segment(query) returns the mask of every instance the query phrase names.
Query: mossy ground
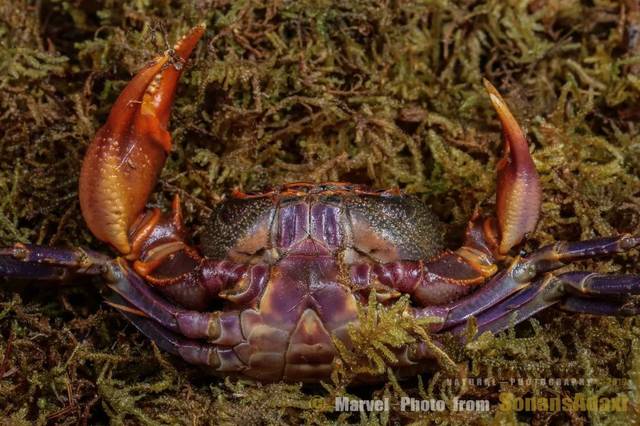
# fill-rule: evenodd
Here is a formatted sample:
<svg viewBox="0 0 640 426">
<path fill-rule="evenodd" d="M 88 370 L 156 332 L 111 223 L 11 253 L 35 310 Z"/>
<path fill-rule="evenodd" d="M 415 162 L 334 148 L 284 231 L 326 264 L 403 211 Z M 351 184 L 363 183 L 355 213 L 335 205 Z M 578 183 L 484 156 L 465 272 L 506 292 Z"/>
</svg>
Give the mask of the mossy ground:
<svg viewBox="0 0 640 426">
<path fill-rule="evenodd" d="M 208 30 L 183 78 L 171 121 L 175 147 L 151 203 L 166 208 L 174 194 L 180 194 L 195 240 L 210 209 L 230 187 L 250 189 L 292 180 L 348 180 L 380 187 L 397 186 L 424 199 L 449 226 L 452 247 L 475 208 L 493 209 L 494 169 L 500 150 L 500 128 L 481 85 L 483 76 L 499 87 L 530 136 L 545 195 L 541 222 L 527 249 L 560 239 L 580 239 L 638 231 L 640 221 L 640 10 L 636 1 L 521 0 L 461 1 L 280 1 L 276 0 L 116 1 L 0 0 L 0 245 L 25 242 L 56 245 L 81 245 L 108 251 L 84 228 L 77 200 L 77 181 L 82 155 L 120 90 L 141 66 L 196 23 L 207 22 Z M 629 424 L 638 414 L 640 375 L 640 321 L 546 312 L 508 334 L 464 348 L 448 345 L 449 355 L 468 376 L 490 377 L 507 382 L 491 386 L 457 385 L 446 380 L 449 371 L 398 384 L 391 375 L 380 385 L 347 389 L 350 367 L 386 361 L 384 347 L 413 340 L 422 330 L 391 312 L 362 312 L 370 322 L 362 331 L 362 354 L 345 354 L 342 370 L 325 387 L 311 388 L 281 384 L 267 385 L 202 377 L 201 371 L 159 352 L 101 300 L 98 286 L 18 289 L 15 285 L 0 294 L 0 424 L 228 424 L 437 422 L 441 424 Z M 631 411 L 621 414 L 572 412 L 564 413 L 401 413 L 395 403 L 401 395 L 491 399 L 508 390 L 517 395 L 629 395 Z M 394 401 L 390 414 L 333 413 L 333 397 L 351 393 L 364 398 L 387 396 Z M 640 272 L 638 251 L 622 256 L 575 266 L 606 272 Z M 509 378 L 591 378 L 596 382 L 583 385 L 509 384 Z M 371 329 L 387 338 L 380 347 L 371 336 Z"/>
</svg>

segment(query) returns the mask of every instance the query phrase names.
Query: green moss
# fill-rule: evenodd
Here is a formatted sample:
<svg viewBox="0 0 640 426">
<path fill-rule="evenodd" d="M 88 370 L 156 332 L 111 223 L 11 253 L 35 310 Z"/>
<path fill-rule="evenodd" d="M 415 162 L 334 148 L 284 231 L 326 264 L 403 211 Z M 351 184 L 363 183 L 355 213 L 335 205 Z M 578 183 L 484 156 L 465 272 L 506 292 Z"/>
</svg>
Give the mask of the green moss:
<svg viewBox="0 0 640 426">
<path fill-rule="evenodd" d="M 83 245 L 107 251 L 84 227 L 77 202 L 77 181 L 83 152 L 121 89 L 140 67 L 197 22 L 209 25 L 179 88 L 171 124 L 175 147 L 151 203 L 167 208 L 174 193 L 183 198 L 188 224 L 198 237 L 211 206 L 236 185 L 248 190 L 292 180 L 348 180 L 380 187 L 397 186 L 422 198 L 449 227 L 453 247 L 475 208 L 493 209 L 494 169 L 500 150 L 500 127 L 481 86 L 483 76 L 498 86 L 530 136 L 545 195 L 541 221 L 527 248 L 553 241 L 637 232 L 640 222 L 640 129 L 637 125 L 640 100 L 640 13 L 633 1 L 427 1 L 397 2 L 355 1 L 105 1 L 95 2 L 0 0 L 0 245 L 21 241 L 57 245 Z M 334 380 L 322 387 L 276 384 L 266 385 L 204 377 L 199 370 L 158 352 L 101 299 L 96 286 L 0 290 L 0 414 L 12 424 L 87 422 L 91 424 L 342 423 L 438 422 L 444 424 L 500 424 L 560 422 L 622 424 L 622 416 L 583 413 L 535 414 L 493 411 L 479 416 L 447 412 L 421 415 L 399 411 L 401 396 L 487 398 L 496 403 L 499 390 L 516 395 L 628 395 L 638 415 L 638 318 L 623 320 L 546 312 L 500 337 L 487 336 L 467 348 L 446 340 L 440 361 L 448 368 L 412 381 L 398 382 L 386 367 L 394 348 L 426 336 L 423 326 L 400 316 L 405 300 L 390 308 L 373 304 L 361 313 L 365 326 L 351 333 L 360 344 L 355 352 L 344 350 Z M 333 413 L 333 397 L 352 393 L 363 398 L 389 396 L 393 410 L 386 414 Z M 639 273 L 637 250 L 610 260 L 575 265 L 604 272 Z M 596 383 L 558 387 L 536 383 L 510 385 L 512 378 L 589 377 Z M 355 366 L 387 375 L 381 385 L 348 388 Z M 502 384 L 475 387 L 453 377 L 490 376 Z"/>
</svg>

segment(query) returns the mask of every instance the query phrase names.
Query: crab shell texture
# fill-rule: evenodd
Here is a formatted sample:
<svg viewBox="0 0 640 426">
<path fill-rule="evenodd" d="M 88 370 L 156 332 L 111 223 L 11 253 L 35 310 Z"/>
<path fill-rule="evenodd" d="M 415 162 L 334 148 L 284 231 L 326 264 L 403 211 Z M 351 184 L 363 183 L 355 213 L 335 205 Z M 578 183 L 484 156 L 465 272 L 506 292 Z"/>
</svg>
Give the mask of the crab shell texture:
<svg viewBox="0 0 640 426">
<path fill-rule="evenodd" d="M 239 357 L 249 368 L 243 371 L 244 375 L 272 379 L 315 380 L 328 377 L 335 354 L 332 335 L 348 343 L 347 326 L 357 319 L 357 302 L 365 303 L 367 297 L 355 287 L 348 271 L 349 265 L 423 259 L 435 256 L 442 250 L 442 228 L 432 213 L 418 200 L 395 191 L 371 192 L 360 186 L 336 183 L 318 184 L 288 184 L 272 192 L 253 195 L 237 195 L 221 203 L 214 212 L 202 243 L 203 254 L 210 258 L 227 258 L 235 262 L 265 265 L 253 271 L 264 271 L 262 294 L 252 295 L 243 294 L 243 285 L 224 295 L 228 302 L 224 309 L 238 309 L 239 303 L 246 310 L 240 313 L 241 328 L 247 341 L 234 348 Z"/>
</svg>

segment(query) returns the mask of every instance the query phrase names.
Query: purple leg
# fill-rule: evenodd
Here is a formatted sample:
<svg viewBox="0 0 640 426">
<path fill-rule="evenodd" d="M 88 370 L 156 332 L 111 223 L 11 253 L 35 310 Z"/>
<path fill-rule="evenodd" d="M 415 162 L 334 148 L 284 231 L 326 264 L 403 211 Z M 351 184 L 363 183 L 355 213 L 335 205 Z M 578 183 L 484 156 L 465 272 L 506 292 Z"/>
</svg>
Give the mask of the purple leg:
<svg viewBox="0 0 640 426">
<path fill-rule="evenodd" d="M 576 296 L 616 296 L 620 298 L 638 294 L 638 289 L 640 276 L 636 275 L 626 275 L 602 274 L 587 272 L 566 272 L 557 277 L 562 277 L 562 282 L 566 290 Z"/>
<path fill-rule="evenodd" d="M 604 238 L 577 242 L 562 242 L 544 247 L 521 259 L 517 259 L 509 268 L 495 276 L 472 294 L 447 304 L 434 304 L 412 310 L 416 317 L 436 316 L 444 319 L 441 324 L 433 327 L 433 331 L 450 330 L 463 324 L 472 316 L 478 317 L 492 311 L 497 306 L 510 306 L 535 297 L 536 291 L 535 278 L 541 274 L 561 267 L 577 260 L 610 255 L 623 252 L 640 245 L 640 237 L 633 237 L 627 235 L 620 237 Z M 455 294 L 456 289 L 465 285 L 440 274 L 435 275 L 427 268 L 418 268 L 418 262 L 405 262 L 400 266 L 396 264 L 382 265 L 377 269 L 385 270 L 393 270 L 394 274 L 387 273 L 379 277 L 384 282 L 403 292 L 414 294 L 415 289 L 431 289 L 441 291 L 446 288 L 451 288 L 450 293 Z M 637 294 L 637 276 L 607 276 L 591 274 L 585 276 L 566 274 L 562 285 L 570 292 L 577 294 L 623 296 L 630 294 Z M 533 309 L 541 304 L 528 304 L 525 309 Z M 557 299 L 550 304 L 546 298 L 546 307 L 559 302 Z M 544 307 L 539 308 L 525 316 L 529 317 Z M 571 306 L 580 306 L 577 302 L 572 301 Z M 584 301 L 583 306 L 589 305 Z M 524 316 L 525 311 L 519 315 Z"/>
<path fill-rule="evenodd" d="M 185 309 L 168 302 L 148 285 L 121 259 L 117 259 L 108 265 L 107 284 L 117 295 L 128 303 L 124 304 L 110 303 L 115 307 L 124 312 L 151 319 L 170 331 L 192 339 L 205 338 L 216 344 L 229 345 L 234 345 L 243 341 L 239 317 L 236 312 L 214 312 L 208 313 Z"/>
<path fill-rule="evenodd" d="M 640 275 L 607 275 L 584 272 L 569 272 L 557 275 L 549 274 L 495 305 L 475 315 L 478 327 L 478 332 L 490 331 L 494 333 L 507 329 L 510 325 L 519 323 L 532 316 L 538 312 L 556 304 L 560 307 L 575 312 L 602 315 L 634 315 L 638 313 L 638 308 L 633 306 L 631 296 L 640 294 Z M 447 330 L 456 333 L 464 332 L 465 324 L 460 324 Z"/>
<path fill-rule="evenodd" d="M 443 318 L 443 322 L 436 331 L 447 329 L 458 324 L 463 324 L 471 317 L 499 303 L 506 298 L 526 287 L 530 283 L 518 280 L 518 271 L 516 267 L 513 267 L 497 275 L 474 293 L 462 299 L 446 305 L 427 307 L 414 310 L 414 315 L 418 317 L 437 316 Z"/>
<path fill-rule="evenodd" d="M 169 353 L 180 357 L 190 364 L 201 365 L 214 368 L 217 372 L 240 372 L 247 368 L 237 356 L 232 348 L 187 338 L 171 331 L 152 319 L 132 313 L 137 309 L 115 292 L 107 298 L 110 304 L 119 308 L 122 314 L 144 335 L 157 344 L 159 348 Z"/>
<path fill-rule="evenodd" d="M 17 244 L 12 248 L 0 248 L 0 278 L 60 281 L 77 276 L 102 276 L 113 293 L 108 296 L 108 303 L 115 307 L 143 333 L 157 343 L 160 348 L 182 357 L 187 362 L 212 367 L 221 372 L 237 372 L 246 368 L 231 347 L 244 342 L 238 312 L 218 312 L 206 313 L 185 309 L 168 302 L 137 274 L 120 258 L 114 260 L 95 252 L 79 249 L 65 249 Z M 234 298 L 251 297 L 257 286 L 261 286 L 268 273 L 265 267 L 256 265 L 250 268 L 224 261 L 211 261 L 205 260 L 192 271 L 163 282 L 164 292 L 177 294 L 188 301 L 198 295 L 198 291 L 207 290 L 209 297 L 234 284 L 246 273 L 251 283 L 243 294 L 233 294 Z"/>
<path fill-rule="evenodd" d="M 128 303 L 113 305 L 130 314 L 147 317 L 157 322 L 164 328 L 191 338 L 206 338 L 217 344 L 236 344 L 243 340 L 238 315 L 231 313 L 203 313 L 193 310 L 185 309 L 168 302 L 156 292 L 120 258 L 113 260 L 101 254 L 81 249 L 66 249 L 17 244 L 13 247 L 0 249 L 0 277 L 15 279 L 34 279 L 54 281 L 62 281 L 75 276 L 101 276 L 105 278 L 107 285 Z M 176 278 L 160 289 L 168 293 L 177 292 L 185 298 L 184 293 L 195 287 L 189 294 L 191 298 L 203 289 L 207 291 L 205 302 L 209 302 L 219 291 L 238 280 L 246 272 L 260 285 L 267 274 L 256 265 L 249 271 L 243 266 L 224 261 L 205 261 L 193 271 Z"/>
<path fill-rule="evenodd" d="M 563 310 L 570 312 L 581 313 L 586 313 L 595 315 L 612 316 L 631 316 L 640 314 L 640 303 L 631 300 L 615 301 L 606 301 L 583 297 L 569 296 L 558 306 Z"/>
<path fill-rule="evenodd" d="M 101 275 L 106 269 L 106 264 L 111 259 L 99 253 L 78 248 L 72 249 L 53 248 L 40 246 L 17 244 L 12 247 L 0 248 L 0 277 L 19 279 L 58 281 L 66 281 L 74 276 L 87 275 Z"/>
<path fill-rule="evenodd" d="M 602 257 L 625 252 L 640 245 L 640 236 L 623 235 L 619 237 L 602 238 L 575 242 L 561 242 L 543 247 L 524 258 L 523 266 L 525 270 L 530 268 L 529 274 L 536 274 L 553 270 L 577 260 Z"/>
</svg>

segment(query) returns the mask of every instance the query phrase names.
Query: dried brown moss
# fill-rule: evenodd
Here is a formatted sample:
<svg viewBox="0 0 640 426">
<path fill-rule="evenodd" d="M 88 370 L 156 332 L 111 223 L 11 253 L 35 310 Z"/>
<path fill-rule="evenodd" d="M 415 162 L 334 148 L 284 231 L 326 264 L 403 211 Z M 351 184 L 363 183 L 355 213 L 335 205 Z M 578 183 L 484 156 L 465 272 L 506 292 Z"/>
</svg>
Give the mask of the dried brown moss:
<svg viewBox="0 0 640 426">
<path fill-rule="evenodd" d="M 196 23 L 207 21 L 208 28 L 179 89 L 171 125 L 176 146 L 151 202 L 166 208 L 173 194 L 180 194 L 196 238 L 211 207 L 231 187 L 250 189 L 291 180 L 350 180 L 378 187 L 398 186 L 423 198 L 449 226 L 454 246 L 475 207 L 493 208 L 494 171 L 500 143 L 499 125 L 480 84 L 484 76 L 499 87 L 530 135 L 545 194 L 541 223 L 527 248 L 559 239 L 575 239 L 637 231 L 640 223 L 640 130 L 637 124 L 640 113 L 640 12 L 635 1 L 396 1 L 132 1 L 0 1 L 0 245 L 20 241 L 107 249 L 90 236 L 80 218 L 76 187 L 82 154 L 121 89 L 137 69 Z M 396 402 L 401 396 L 497 398 L 497 391 L 508 390 L 519 396 L 586 393 L 610 396 L 628 392 L 638 414 L 638 319 L 621 320 L 549 313 L 507 335 L 483 340 L 466 349 L 447 344 L 446 351 L 465 374 L 507 379 L 511 377 L 590 377 L 598 381 L 588 386 L 495 385 L 490 387 L 455 384 L 444 373 L 398 384 L 391 375 L 379 386 L 347 388 L 350 357 L 343 359 L 346 373 L 324 387 L 307 389 L 296 385 L 263 385 L 201 377 L 200 371 L 158 352 L 116 313 L 101 304 L 97 287 L 85 286 L 62 289 L 29 287 L 16 293 L 14 288 L 0 290 L 0 414 L 9 424 L 89 424 L 340 423 L 438 422 L 445 424 L 585 423 L 620 424 L 628 419 L 612 415 L 576 413 L 550 415 L 492 412 L 480 416 L 446 412 L 423 415 L 399 412 Z M 359 397 L 388 396 L 393 402 L 390 414 L 334 414 L 332 397 L 352 392 Z M 577 266 L 602 271 L 640 272 L 636 251 L 614 259 Z M 417 336 L 403 333 L 377 344 L 400 344 Z M 376 352 L 363 347 L 365 358 L 378 360 Z"/>
</svg>

